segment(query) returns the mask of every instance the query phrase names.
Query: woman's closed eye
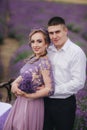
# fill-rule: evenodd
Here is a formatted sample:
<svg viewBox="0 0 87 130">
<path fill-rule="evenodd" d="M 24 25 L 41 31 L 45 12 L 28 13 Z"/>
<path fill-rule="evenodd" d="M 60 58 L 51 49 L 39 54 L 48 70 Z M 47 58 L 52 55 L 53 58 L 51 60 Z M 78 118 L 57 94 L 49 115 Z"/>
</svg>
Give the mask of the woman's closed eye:
<svg viewBox="0 0 87 130">
<path fill-rule="evenodd" d="M 35 42 L 35 40 L 31 40 L 30 44 L 31 43 L 36 43 L 34 42 L 40 43 L 44 42 L 40 39 L 36 40 Z"/>
<path fill-rule="evenodd" d="M 38 43 L 42 43 L 42 40 L 40 39 L 37 40 Z"/>
<path fill-rule="evenodd" d="M 34 40 L 31 40 L 30 43 L 34 43 Z"/>
</svg>

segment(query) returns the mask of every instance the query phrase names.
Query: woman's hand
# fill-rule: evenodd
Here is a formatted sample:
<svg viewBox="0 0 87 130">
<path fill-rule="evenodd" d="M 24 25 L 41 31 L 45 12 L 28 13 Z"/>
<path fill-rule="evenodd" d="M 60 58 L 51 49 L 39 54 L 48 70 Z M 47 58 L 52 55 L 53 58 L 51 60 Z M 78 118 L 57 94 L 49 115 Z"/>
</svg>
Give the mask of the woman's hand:
<svg viewBox="0 0 87 130">
<path fill-rule="evenodd" d="M 37 97 L 34 95 L 37 95 L 37 92 L 42 91 L 40 90 L 44 89 L 45 86 L 43 85 L 38 87 L 37 88 L 35 93 L 28 93 L 24 92 L 23 95 L 25 98 L 34 99 Z"/>
<path fill-rule="evenodd" d="M 20 75 L 16 80 L 12 82 L 11 87 L 12 94 L 13 92 L 17 97 L 18 95 L 22 96 L 24 93 L 25 92 L 21 91 L 22 90 L 18 88 L 19 85 L 22 80 L 22 77 Z"/>
<path fill-rule="evenodd" d="M 46 86 L 43 85 L 38 87 L 37 87 L 36 91 L 38 91 L 44 88 Z"/>
<path fill-rule="evenodd" d="M 18 88 L 18 84 L 17 83 L 13 83 L 11 89 L 12 93 L 16 94 L 14 95 L 16 96 L 20 95 L 21 96 L 25 93 Z"/>
<path fill-rule="evenodd" d="M 22 96 L 26 98 L 31 98 L 31 94 L 29 93 L 23 92 L 23 95 Z"/>
</svg>

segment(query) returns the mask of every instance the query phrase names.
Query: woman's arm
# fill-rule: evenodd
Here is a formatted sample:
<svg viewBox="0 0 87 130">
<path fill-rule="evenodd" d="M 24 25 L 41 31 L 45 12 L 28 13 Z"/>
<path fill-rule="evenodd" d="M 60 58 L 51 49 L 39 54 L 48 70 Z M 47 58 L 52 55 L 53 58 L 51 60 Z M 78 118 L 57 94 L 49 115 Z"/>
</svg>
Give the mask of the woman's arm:
<svg viewBox="0 0 87 130">
<path fill-rule="evenodd" d="M 24 96 L 27 98 L 33 98 L 33 99 L 47 96 L 52 95 L 54 91 L 54 83 L 52 71 L 51 66 L 48 60 L 46 60 L 46 62 L 45 60 L 41 66 L 41 68 L 40 68 L 44 83 L 44 85 L 40 87 L 42 88 L 38 90 L 34 93 L 30 94 L 24 93 Z"/>
<path fill-rule="evenodd" d="M 11 90 L 16 96 L 19 95 L 23 95 L 25 93 L 18 88 L 18 87 L 21 81 L 22 81 L 22 77 L 20 76 L 15 80 L 13 81 L 11 85 L 12 85 Z"/>
</svg>

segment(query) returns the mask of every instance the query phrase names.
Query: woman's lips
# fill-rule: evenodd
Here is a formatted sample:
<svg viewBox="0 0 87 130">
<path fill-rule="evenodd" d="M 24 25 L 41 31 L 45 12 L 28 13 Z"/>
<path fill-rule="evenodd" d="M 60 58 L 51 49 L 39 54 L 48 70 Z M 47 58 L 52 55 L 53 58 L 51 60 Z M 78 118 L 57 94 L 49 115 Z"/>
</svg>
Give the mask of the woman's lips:
<svg viewBox="0 0 87 130">
<path fill-rule="evenodd" d="M 34 48 L 35 51 L 39 51 L 40 48 Z"/>
</svg>

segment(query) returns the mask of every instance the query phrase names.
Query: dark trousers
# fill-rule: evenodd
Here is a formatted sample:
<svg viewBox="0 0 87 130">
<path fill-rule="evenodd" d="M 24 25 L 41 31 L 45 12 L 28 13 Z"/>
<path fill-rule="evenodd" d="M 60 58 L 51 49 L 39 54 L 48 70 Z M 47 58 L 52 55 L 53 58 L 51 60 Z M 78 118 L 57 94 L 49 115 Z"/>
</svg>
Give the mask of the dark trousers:
<svg viewBox="0 0 87 130">
<path fill-rule="evenodd" d="M 48 98 L 44 98 L 45 108 L 45 113 L 44 122 L 44 126 L 43 130 L 72 130 L 73 128 L 75 118 L 76 104 L 76 100 L 74 95 L 70 96 L 69 98 L 63 99 L 56 99 Z"/>
</svg>

